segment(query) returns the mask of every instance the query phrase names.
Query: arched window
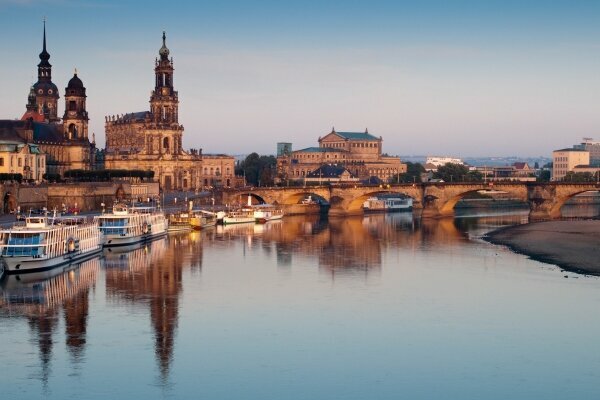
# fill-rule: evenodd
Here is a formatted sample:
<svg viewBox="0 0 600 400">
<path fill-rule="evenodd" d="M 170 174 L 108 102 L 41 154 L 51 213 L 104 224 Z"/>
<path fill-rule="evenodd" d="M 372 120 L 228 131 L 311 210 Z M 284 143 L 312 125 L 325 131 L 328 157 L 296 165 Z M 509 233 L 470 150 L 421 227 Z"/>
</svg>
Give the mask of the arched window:
<svg viewBox="0 0 600 400">
<path fill-rule="evenodd" d="M 69 125 L 68 130 L 68 139 L 73 139 L 77 138 L 77 127 L 73 123 Z"/>
<path fill-rule="evenodd" d="M 166 136 L 163 140 L 163 150 L 164 148 L 165 152 L 169 152 L 170 147 L 169 144 L 169 138 L 167 137 Z"/>
</svg>

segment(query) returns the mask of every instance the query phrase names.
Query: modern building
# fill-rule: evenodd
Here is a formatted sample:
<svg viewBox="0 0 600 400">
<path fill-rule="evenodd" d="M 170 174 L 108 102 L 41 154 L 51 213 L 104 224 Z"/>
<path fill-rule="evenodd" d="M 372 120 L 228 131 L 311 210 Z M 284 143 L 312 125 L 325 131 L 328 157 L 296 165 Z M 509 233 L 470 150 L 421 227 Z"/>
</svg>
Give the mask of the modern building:
<svg viewBox="0 0 600 400">
<path fill-rule="evenodd" d="M 464 163 L 461 158 L 457 158 L 446 156 L 428 156 L 425 163 L 424 168 L 428 171 L 437 171 L 438 167 L 446 165 L 448 163 L 464 165 Z"/>
<path fill-rule="evenodd" d="M 382 155 L 382 138 L 371 135 L 368 131 L 362 132 L 338 132 L 333 129 L 330 133 L 318 139 L 319 146 L 306 148 L 277 156 L 277 181 L 302 181 L 310 174 L 325 164 L 334 164 L 345 167 L 351 175 L 361 180 L 367 180 L 373 176 L 386 183 L 394 177 L 406 172 L 406 165 L 401 162 L 400 158 Z"/>
<path fill-rule="evenodd" d="M 72 169 L 91 169 L 94 163 L 95 143 L 88 141 L 88 116 L 86 108 L 86 90 L 76 72 L 65 89 L 65 110 L 62 120 L 58 117 L 59 91 L 57 87 L 52 81 L 52 66 L 49 62 L 50 56 L 47 50 L 46 41 L 46 31 L 44 22 L 42 51 L 39 55 L 40 61 L 38 65 L 38 80 L 30 88 L 25 112 L 20 120 L 1 120 L 2 129 L 17 135 L 27 144 L 36 145 L 37 151 L 43 154 L 46 159 L 44 164 L 47 173 L 63 175 L 65 171 Z"/>
<path fill-rule="evenodd" d="M 472 167 L 474 171 L 476 171 L 482 174 L 485 180 L 490 181 L 509 181 L 532 182 L 536 181 L 535 171 L 525 162 L 516 162 L 511 165 L 503 166 L 482 166 Z"/>
<path fill-rule="evenodd" d="M 277 142 L 277 157 L 287 155 L 292 152 L 292 143 L 283 142 L 279 142 L 278 144 Z"/>
<path fill-rule="evenodd" d="M 590 155 L 590 166 L 600 166 L 600 141 L 594 141 L 593 138 L 583 138 L 582 143 L 572 146 L 576 149 L 589 151 Z"/>
<path fill-rule="evenodd" d="M 590 152 L 586 150 L 575 148 L 567 148 L 553 151 L 553 158 L 552 181 L 558 181 L 564 178 L 568 172 L 573 172 L 576 166 L 588 166 L 590 163 Z"/>
<path fill-rule="evenodd" d="M 184 128 L 178 121 L 178 92 L 174 90 L 174 68 L 173 59 L 169 57 L 170 52 L 166 45 L 166 35 L 163 31 L 162 46 L 159 50 L 159 57 L 155 62 L 155 87 L 150 96 L 150 110 L 105 117 L 106 140 L 105 169 L 137 169 L 154 171 L 154 178 L 158 180 L 163 190 L 177 190 L 200 189 L 203 185 L 205 179 L 212 179 L 212 177 L 202 177 L 202 150 L 192 149 L 185 151 L 182 146 Z"/>
</svg>

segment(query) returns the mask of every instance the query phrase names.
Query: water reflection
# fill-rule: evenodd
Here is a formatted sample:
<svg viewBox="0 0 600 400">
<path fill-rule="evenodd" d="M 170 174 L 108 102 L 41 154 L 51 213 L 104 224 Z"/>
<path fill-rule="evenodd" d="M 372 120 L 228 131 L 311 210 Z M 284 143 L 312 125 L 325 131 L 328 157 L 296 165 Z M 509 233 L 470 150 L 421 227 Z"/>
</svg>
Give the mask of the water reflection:
<svg viewBox="0 0 600 400">
<path fill-rule="evenodd" d="M 0 324 L 0 355 L 19 369 L 7 378 L 10 383 L 26 382 L 6 394 L 30 394 L 29 398 L 42 397 L 22 376 L 33 376 L 50 387 L 49 377 L 65 393 L 77 381 L 61 362 L 77 366 L 81 387 L 94 389 L 96 394 L 115 394 L 92 378 L 99 369 L 111 379 L 131 373 L 98 353 L 111 351 L 139 363 L 136 376 L 131 376 L 131 390 L 150 399 L 165 396 L 153 392 L 158 374 L 159 386 L 173 391 L 174 397 L 188 398 L 194 395 L 183 381 L 201 376 L 211 398 L 240 396 L 228 383 L 236 379 L 252 388 L 252 382 L 265 381 L 267 375 L 279 378 L 273 381 L 283 382 L 295 373 L 318 381 L 317 368 L 298 354 L 311 354 L 320 364 L 345 373 L 357 353 L 379 379 L 407 359 L 426 359 L 443 320 L 457 344 L 455 355 L 441 337 L 439 351 L 451 353 L 445 361 L 458 359 L 468 352 L 471 337 L 488 337 L 488 326 L 500 323 L 512 329 L 512 312 L 528 302 L 521 301 L 504 312 L 496 298 L 485 293 L 504 293 L 515 289 L 531 302 L 548 298 L 543 291 L 530 299 L 530 291 L 546 287 L 535 284 L 527 288 L 526 281 L 537 277 L 539 265 L 519 256 L 519 268 L 532 273 L 514 281 L 506 260 L 501 274 L 482 275 L 484 260 L 497 250 L 472 240 L 497 227 L 527 222 L 527 214 L 496 212 L 450 219 L 413 219 L 411 213 L 377 214 L 360 217 L 324 219 L 318 216 L 294 216 L 262 225 L 246 224 L 218 227 L 200 232 L 181 233 L 137 247 L 105 249 L 103 256 L 74 267 L 36 274 L 10 275 L 1 282 L 0 315 L 13 324 Z M 12 351 L 10 337 L 27 336 L 28 331 L 33 340 L 27 344 L 36 348 L 33 361 L 27 351 Z M 430 336 L 413 358 L 399 354 L 401 338 L 419 348 L 419 338 Z M 127 314 L 127 329 L 119 327 L 122 322 L 113 316 L 119 308 Z M 473 309 L 483 299 L 490 300 L 481 316 Z M 575 279 L 564 279 L 560 273 L 558 285 L 577 284 Z M 390 365 L 377 370 L 385 356 L 390 357 Z M 333 337 L 339 335 L 335 346 L 322 337 Z M 150 370 L 141 364 L 147 358 L 152 360 Z M 544 307 L 544 302 L 531 306 L 535 311 Z M 261 360 L 261 368 L 254 366 L 254 357 Z M 364 386 L 361 397 L 374 386 Z M 89 295 L 97 287 L 105 292 Z M 369 359 L 371 354 L 380 354 L 378 360 Z M 561 290 L 572 290 L 572 286 L 560 286 Z M 336 278 L 336 291 L 329 290 Z M 381 342 L 383 350 L 377 353 L 377 344 Z M 109 325 L 102 330 L 98 321 Z M 375 285 L 365 277 L 375 277 Z M 347 385 L 359 384 L 353 378 Z M 336 364 L 335 356 L 345 360 Z M 530 319 L 520 321 L 526 326 Z"/>
<path fill-rule="evenodd" d="M 475 216 L 452 219 L 415 219 L 411 213 L 374 214 L 363 216 L 325 219 L 319 216 L 290 216 L 284 220 L 261 225 L 243 224 L 217 227 L 214 239 L 218 242 L 237 241 L 242 243 L 244 252 L 258 251 L 268 254 L 275 252 L 278 267 L 288 267 L 292 265 L 295 257 L 305 259 L 310 256 L 316 258 L 320 269 L 334 276 L 338 274 L 354 274 L 358 271 L 373 273 L 382 267 L 382 254 L 389 248 L 430 250 L 453 245 L 466 243 L 474 236 L 481 236 L 486 232 L 499 226 L 518 224 L 527 222 L 527 212 L 508 213 L 496 211 L 481 217 Z"/>
<path fill-rule="evenodd" d="M 6 276 L 0 284 L 1 294 L 0 304 L 2 312 L 13 318 L 26 318 L 32 337 L 38 348 L 41 365 L 41 380 L 47 385 L 54 344 L 54 336 L 59 324 L 60 312 L 62 308 L 64 320 L 66 347 L 74 363 L 81 361 L 85 350 L 87 326 L 89 310 L 89 291 L 94 286 L 99 268 L 99 259 L 95 258 L 78 265 L 55 269 L 50 271 Z"/>
<path fill-rule="evenodd" d="M 163 383 L 167 382 L 173 356 L 174 344 L 179 315 L 179 302 L 182 289 L 182 273 L 184 266 L 196 272 L 201 269 L 202 259 L 202 247 L 200 234 L 196 232 L 171 235 L 167 238 L 152 242 L 135 248 L 105 250 L 103 261 L 106 272 L 106 290 L 108 298 L 117 302 L 124 300 L 139 306 L 148 308 L 154 335 L 154 351 Z"/>
</svg>

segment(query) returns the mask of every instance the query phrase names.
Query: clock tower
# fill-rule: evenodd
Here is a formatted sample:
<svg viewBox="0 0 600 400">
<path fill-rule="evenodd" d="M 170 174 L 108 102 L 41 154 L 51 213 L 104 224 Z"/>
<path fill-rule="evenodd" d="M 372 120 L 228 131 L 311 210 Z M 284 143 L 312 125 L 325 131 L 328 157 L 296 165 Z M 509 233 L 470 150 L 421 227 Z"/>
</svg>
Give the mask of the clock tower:
<svg viewBox="0 0 600 400">
<path fill-rule="evenodd" d="M 178 93 L 174 90 L 173 83 L 173 59 L 168 57 L 170 52 L 166 45 L 166 35 L 164 31 L 162 36 L 163 44 L 159 51 L 160 58 L 155 61 L 155 88 L 151 95 L 150 104 L 154 122 L 169 125 L 178 123 Z"/>
<path fill-rule="evenodd" d="M 86 110 L 86 89 L 77 74 L 76 70 L 74 75 L 70 80 L 65 90 L 65 111 L 63 120 L 65 139 L 70 140 L 88 140 L 88 114 Z"/>
</svg>

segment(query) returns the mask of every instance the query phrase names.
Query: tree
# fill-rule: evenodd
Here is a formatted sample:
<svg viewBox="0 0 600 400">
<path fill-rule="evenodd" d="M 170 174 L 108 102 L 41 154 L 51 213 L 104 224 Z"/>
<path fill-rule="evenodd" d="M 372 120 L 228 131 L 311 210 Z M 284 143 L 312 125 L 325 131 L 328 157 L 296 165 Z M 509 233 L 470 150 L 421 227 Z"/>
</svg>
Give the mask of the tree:
<svg viewBox="0 0 600 400">
<path fill-rule="evenodd" d="M 551 171 L 549 170 L 541 170 L 538 179 L 539 182 L 549 182 L 551 178 Z"/>
<path fill-rule="evenodd" d="M 425 172 L 425 169 L 421 163 L 406 162 L 407 168 L 407 173 L 401 174 L 399 178 L 398 175 L 394 175 L 391 179 L 391 183 L 406 183 L 421 182 L 421 173 Z"/>
<path fill-rule="evenodd" d="M 447 163 L 443 166 L 439 166 L 437 171 L 434 175 L 434 178 L 441 179 L 445 182 L 477 181 L 482 181 L 483 179 L 482 174 L 476 171 L 469 171 L 468 167 L 461 164 Z"/>
<path fill-rule="evenodd" d="M 595 179 L 594 175 L 589 172 L 575 172 L 569 171 L 571 172 L 567 172 L 567 173 L 563 179 L 563 181 L 568 182 L 591 182 L 595 181 Z"/>
<path fill-rule="evenodd" d="M 246 157 L 246 159 L 239 163 L 236 169 L 236 174 L 245 176 L 247 183 L 253 185 L 269 186 L 273 184 L 274 170 L 276 166 L 276 158 L 273 156 L 259 156 L 257 153 L 253 152 Z"/>
<path fill-rule="evenodd" d="M 534 164 L 534 169 L 537 169 L 535 170 L 539 169 L 539 162 L 536 161 Z"/>
</svg>

